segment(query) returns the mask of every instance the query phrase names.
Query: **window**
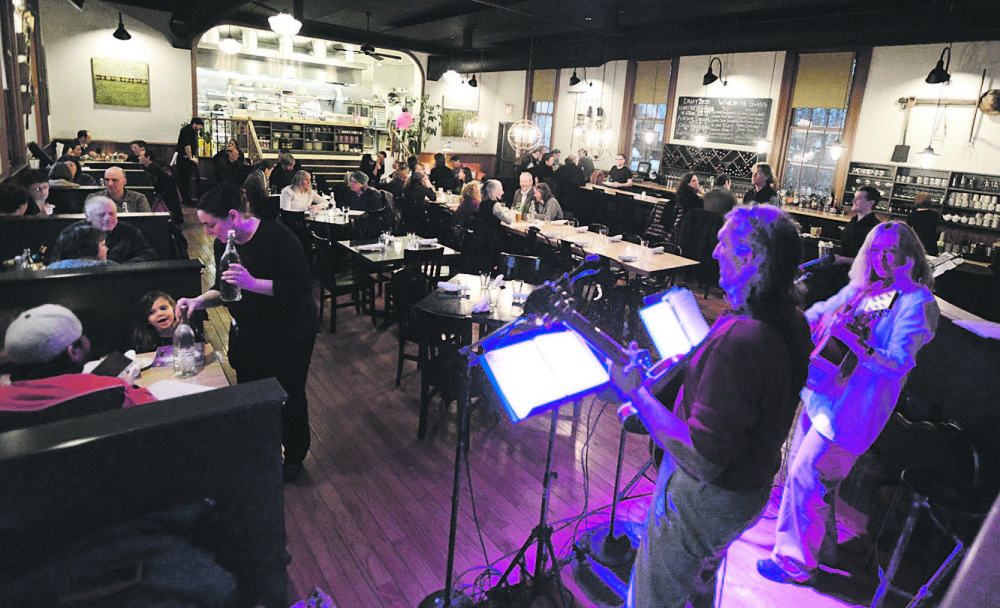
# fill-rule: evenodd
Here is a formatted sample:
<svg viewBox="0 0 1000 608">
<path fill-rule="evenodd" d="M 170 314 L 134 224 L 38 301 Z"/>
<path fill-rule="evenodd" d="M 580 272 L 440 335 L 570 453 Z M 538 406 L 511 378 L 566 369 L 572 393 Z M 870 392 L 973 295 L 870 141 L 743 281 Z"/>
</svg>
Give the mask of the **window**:
<svg viewBox="0 0 1000 608">
<path fill-rule="evenodd" d="M 794 108 L 784 175 L 783 188 L 787 190 L 798 190 L 802 195 L 815 193 L 821 196 L 829 196 L 833 188 L 834 173 L 838 160 L 831 155 L 831 147 L 840 141 L 846 115 L 846 109 L 808 108 Z"/>
<path fill-rule="evenodd" d="M 660 172 L 660 161 L 664 136 L 664 127 L 667 108 L 667 104 L 637 103 L 635 107 L 635 117 L 632 130 L 633 136 L 631 149 L 630 166 L 633 171 L 637 170 L 640 162 L 649 162 L 651 171 Z"/>
<path fill-rule="evenodd" d="M 542 135 L 539 145 L 551 150 L 552 130 L 554 111 L 554 101 L 537 101 L 532 103 L 530 119 L 540 127 Z"/>
</svg>

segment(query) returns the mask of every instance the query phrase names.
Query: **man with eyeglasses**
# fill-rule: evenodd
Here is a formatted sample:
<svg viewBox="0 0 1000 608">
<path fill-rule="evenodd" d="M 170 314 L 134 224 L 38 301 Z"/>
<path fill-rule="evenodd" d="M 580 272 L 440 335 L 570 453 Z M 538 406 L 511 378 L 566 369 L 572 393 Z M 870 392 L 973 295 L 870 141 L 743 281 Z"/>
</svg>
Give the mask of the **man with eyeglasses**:
<svg viewBox="0 0 1000 608">
<path fill-rule="evenodd" d="M 616 165 L 609 171 L 608 176 L 604 183 L 605 186 L 617 188 L 627 188 L 633 185 L 631 170 L 626 165 L 626 160 L 624 155 L 620 154 L 616 156 Z"/>
</svg>

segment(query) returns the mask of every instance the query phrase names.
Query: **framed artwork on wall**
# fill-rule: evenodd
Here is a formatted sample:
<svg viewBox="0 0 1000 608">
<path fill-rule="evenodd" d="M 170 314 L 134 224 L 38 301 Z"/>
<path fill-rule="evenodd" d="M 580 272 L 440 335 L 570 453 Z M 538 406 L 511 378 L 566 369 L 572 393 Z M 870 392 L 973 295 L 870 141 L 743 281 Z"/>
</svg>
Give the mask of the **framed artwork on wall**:
<svg viewBox="0 0 1000 608">
<path fill-rule="evenodd" d="M 147 63 L 93 57 L 92 62 L 92 74 L 94 90 L 94 100 L 96 104 L 132 107 L 150 107 L 149 67 Z"/>
<path fill-rule="evenodd" d="M 478 112 L 474 110 L 468 110 L 448 109 L 446 108 L 442 110 L 442 137 L 451 137 L 460 138 L 465 136 L 465 123 L 477 116 Z"/>
</svg>

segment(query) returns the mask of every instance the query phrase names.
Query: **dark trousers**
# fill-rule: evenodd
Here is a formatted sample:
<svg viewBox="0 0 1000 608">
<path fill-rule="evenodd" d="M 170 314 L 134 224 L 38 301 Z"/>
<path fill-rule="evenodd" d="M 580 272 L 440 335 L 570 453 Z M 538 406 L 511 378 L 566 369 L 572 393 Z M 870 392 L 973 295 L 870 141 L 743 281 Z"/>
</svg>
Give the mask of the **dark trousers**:
<svg viewBox="0 0 1000 608">
<path fill-rule="evenodd" d="M 294 363 L 274 361 L 274 355 L 264 354 L 249 357 L 242 353 L 239 366 L 235 368 L 238 384 L 274 377 L 289 396 L 282 410 L 282 441 L 284 448 L 284 462 L 290 464 L 298 464 L 302 462 L 309 450 L 311 439 L 308 416 L 308 407 L 305 387 L 316 334 L 312 330 L 301 342 L 296 358 L 302 362 Z"/>
<path fill-rule="evenodd" d="M 197 199 L 199 194 L 198 189 L 200 181 L 200 172 L 198 164 L 191 161 L 185 158 L 179 157 L 175 166 L 176 177 L 177 185 L 181 193 L 183 203 L 187 205 L 192 205 Z M 195 182 L 192 186 L 192 180 Z M 195 193 L 192 197 L 192 191 Z"/>
</svg>

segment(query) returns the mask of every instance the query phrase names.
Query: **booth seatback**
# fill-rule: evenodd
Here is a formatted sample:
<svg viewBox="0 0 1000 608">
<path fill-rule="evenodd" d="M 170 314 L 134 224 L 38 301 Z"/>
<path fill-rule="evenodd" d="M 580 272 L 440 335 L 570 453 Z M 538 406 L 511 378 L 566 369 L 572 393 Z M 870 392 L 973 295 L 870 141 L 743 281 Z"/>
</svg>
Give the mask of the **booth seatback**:
<svg viewBox="0 0 1000 608">
<path fill-rule="evenodd" d="M 0 311 L 19 311 L 49 303 L 63 305 L 76 313 L 91 341 L 94 354 L 100 356 L 112 350 L 126 351 L 129 347 L 137 303 L 143 295 L 152 290 L 160 290 L 176 298 L 198 296 L 202 292 L 201 275 L 204 266 L 200 260 L 176 260 L 117 265 L 113 267 L 100 267 L 11 272 L 0 274 Z"/>
<path fill-rule="evenodd" d="M 6 260 L 21 254 L 25 248 L 29 248 L 34 252 L 38 252 L 41 246 L 46 246 L 49 252 L 53 251 L 59 233 L 68 226 L 85 218 L 84 214 L 67 214 L 47 216 L 0 216 L 0 260 Z M 156 252 L 159 260 L 170 260 L 172 256 L 169 213 L 123 213 L 118 215 L 119 219 L 137 228 Z"/>
<path fill-rule="evenodd" d="M 194 529 L 193 544 L 209 552 L 219 566 L 233 574 L 237 584 L 238 606 L 286 607 L 286 563 L 281 455 L 281 406 L 286 396 L 274 378 L 165 401 L 90 415 L 0 434 L 0 548 L 0 569 L 6 582 L 23 580 L 72 542 L 133 521 L 145 515 L 189 504 L 212 504 Z M 62 579 L 50 583 L 58 594 L 74 581 L 80 585 L 80 573 L 60 572 Z M 14 585 L 0 589 L 0 605 L 7 605 L 2 598 Z M 102 605 L 121 605 L 110 596 Z M 83 573 L 99 582 L 98 572 Z M 37 605 L 27 601 L 15 605 Z"/>
</svg>

